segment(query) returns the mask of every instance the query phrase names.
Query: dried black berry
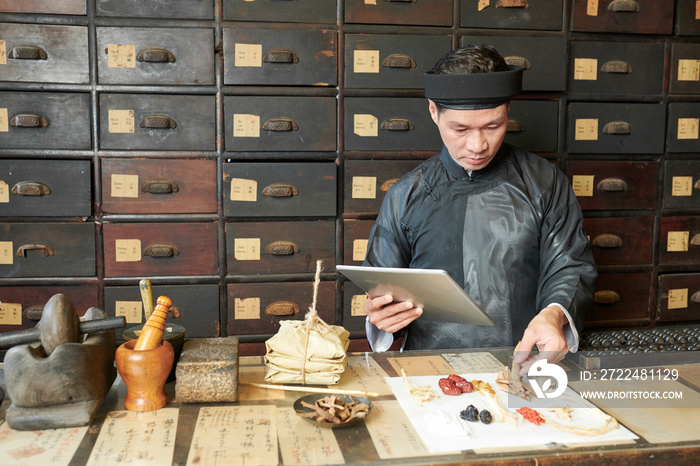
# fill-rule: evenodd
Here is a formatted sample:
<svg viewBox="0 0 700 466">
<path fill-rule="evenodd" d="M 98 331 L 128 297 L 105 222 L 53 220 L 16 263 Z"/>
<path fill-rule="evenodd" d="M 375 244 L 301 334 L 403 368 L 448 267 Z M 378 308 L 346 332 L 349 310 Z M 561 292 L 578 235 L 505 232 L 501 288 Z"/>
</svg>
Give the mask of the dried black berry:
<svg viewBox="0 0 700 466">
<path fill-rule="evenodd" d="M 492 421 L 492 416 L 490 412 L 486 410 L 482 410 L 479 415 L 479 417 L 482 423 L 486 424 L 490 424 Z"/>
<path fill-rule="evenodd" d="M 468 407 L 460 412 L 460 418 L 467 421 L 473 422 L 477 422 L 479 418 L 479 410 L 472 405 L 469 405 Z"/>
</svg>

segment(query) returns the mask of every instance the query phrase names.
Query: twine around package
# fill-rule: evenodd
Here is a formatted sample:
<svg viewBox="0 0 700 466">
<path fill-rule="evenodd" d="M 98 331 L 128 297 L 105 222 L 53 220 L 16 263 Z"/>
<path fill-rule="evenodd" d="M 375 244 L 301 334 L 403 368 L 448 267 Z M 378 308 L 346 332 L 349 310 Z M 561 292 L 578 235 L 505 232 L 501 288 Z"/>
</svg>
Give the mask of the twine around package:
<svg viewBox="0 0 700 466">
<path fill-rule="evenodd" d="M 341 326 L 329 325 L 319 317 L 316 308 L 322 261 L 318 261 L 314 283 L 312 305 L 304 320 L 285 320 L 280 322 L 280 329 L 275 335 L 266 341 L 265 363 L 267 367 L 265 381 L 275 383 L 297 383 L 315 385 L 325 385 L 338 383 L 347 361 L 346 353 L 349 343 L 349 332 Z"/>
</svg>

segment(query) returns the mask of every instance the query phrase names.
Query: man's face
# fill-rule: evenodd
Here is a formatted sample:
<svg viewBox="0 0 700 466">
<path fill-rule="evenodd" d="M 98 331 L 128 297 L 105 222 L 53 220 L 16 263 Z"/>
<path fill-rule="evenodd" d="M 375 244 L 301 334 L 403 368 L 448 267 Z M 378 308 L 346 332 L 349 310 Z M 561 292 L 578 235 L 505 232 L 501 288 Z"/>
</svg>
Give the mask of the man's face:
<svg viewBox="0 0 700 466">
<path fill-rule="evenodd" d="M 442 139 L 451 157 L 467 170 L 479 170 L 485 168 L 493 159 L 500 148 L 505 136 L 507 127 L 509 104 L 503 104 L 494 108 L 475 110 L 460 110 L 444 109 L 440 114 L 433 100 L 429 102 L 429 109 L 434 122 L 438 127 Z"/>
</svg>

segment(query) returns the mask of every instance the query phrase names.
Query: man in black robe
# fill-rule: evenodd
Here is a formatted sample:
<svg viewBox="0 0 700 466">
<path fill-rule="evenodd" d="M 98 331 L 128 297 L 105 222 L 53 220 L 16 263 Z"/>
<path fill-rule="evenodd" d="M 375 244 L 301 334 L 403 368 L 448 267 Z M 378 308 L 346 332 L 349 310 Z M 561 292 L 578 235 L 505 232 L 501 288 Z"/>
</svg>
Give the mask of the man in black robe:
<svg viewBox="0 0 700 466">
<path fill-rule="evenodd" d="M 567 178 L 557 167 L 537 155 L 503 143 L 506 132 L 510 98 L 521 91 L 522 69 L 508 65 L 496 50 L 488 46 L 472 46 L 447 53 L 425 77 L 429 110 L 444 143 L 441 153 L 426 161 L 395 183 L 387 194 L 370 235 L 365 266 L 445 269 L 497 324 L 491 327 L 439 322 L 420 317 L 423 310 L 408 302 L 393 302 L 391 296 L 372 296 L 366 305 L 368 339 L 375 351 L 386 351 L 393 341 L 393 333 L 404 332 L 406 349 L 431 349 L 512 346 L 521 341 L 516 361 L 523 363 L 523 373 L 537 358 L 529 354 L 535 345 L 549 362 L 558 362 L 569 351 L 576 351 L 586 312 L 592 301 L 597 274 L 589 242 L 583 231 L 580 207 Z"/>
</svg>

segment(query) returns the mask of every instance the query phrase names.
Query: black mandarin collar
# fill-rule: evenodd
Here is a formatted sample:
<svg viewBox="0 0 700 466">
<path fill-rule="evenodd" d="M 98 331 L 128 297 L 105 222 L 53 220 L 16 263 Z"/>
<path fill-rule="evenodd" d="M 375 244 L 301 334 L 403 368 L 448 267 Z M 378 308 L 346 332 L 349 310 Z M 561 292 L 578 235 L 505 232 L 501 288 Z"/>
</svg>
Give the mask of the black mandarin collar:
<svg viewBox="0 0 700 466">
<path fill-rule="evenodd" d="M 473 170 L 471 175 L 456 161 L 451 157 L 447 149 L 444 145 L 440 154 L 440 159 L 444 167 L 450 175 L 458 179 L 471 180 L 483 177 L 500 171 L 503 169 L 503 165 L 502 161 L 505 157 L 505 153 L 510 150 L 508 144 L 502 144 L 498 152 L 491 162 L 484 168 L 480 170 Z"/>
</svg>

